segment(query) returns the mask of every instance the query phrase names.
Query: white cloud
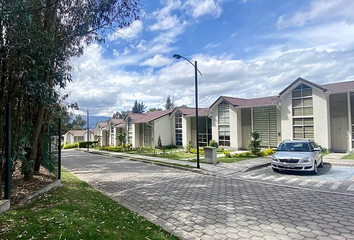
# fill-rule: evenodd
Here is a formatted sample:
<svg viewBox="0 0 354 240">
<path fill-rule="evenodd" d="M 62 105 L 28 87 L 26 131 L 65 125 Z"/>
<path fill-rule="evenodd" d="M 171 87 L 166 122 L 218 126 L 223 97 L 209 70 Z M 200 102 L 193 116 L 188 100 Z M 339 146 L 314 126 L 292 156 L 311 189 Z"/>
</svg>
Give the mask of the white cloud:
<svg viewBox="0 0 354 240">
<path fill-rule="evenodd" d="M 162 30 L 166 30 L 171 29 L 176 26 L 180 23 L 180 21 L 176 15 L 172 15 L 171 12 L 174 10 L 179 9 L 182 5 L 180 1 L 170 0 L 168 0 L 163 8 L 155 11 L 150 15 L 157 20 L 157 22 L 149 27 L 149 30 L 153 31 Z"/>
<path fill-rule="evenodd" d="M 184 9 L 186 9 L 187 13 L 195 18 L 197 18 L 204 15 L 213 15 L 214 17 L 218 17 L 221 15 L 222 11 L 220 4 L 223 1 L 217 0 L 187 0 L 185 4 L 184 5 Z"/>
<path fill-rule="evenodd" d="M 289 17 L 287 15 L 283 15 L 279 17 L 276 25 L 278 29 L 283 29 L 289 27 L 299 27 L 303 26 L 309 22 L 317 20 L 329 20 L 337 18 L 344 18 L 352 23 L 354 20 L 354 16 L 353 12 L 354 6 L 354 1 L 350 0 L 312 0 L 310 4 L 310 9 L 305 12 L 297 11 L 293 16 Z"/>
<path fill-rule="evenodd" d="M 119 29 L 114 33 L 108 36 L 108 39 L 111 41 L 117 40 L 117 39 L 121 38 L 130 40 L 133 39 L 137 38 L 142 31 L 143 29 L 143 24 L 141 20 L 136 20 L 128 27 L 121 29 Z"/>
<path fill-rule="evenodd" d="M 204 47 L 204 49 L 215 48 L 221 45 L 221 43 L 215 44 L 210 43 Z"/>
<path fill-rule="evenodd" d="M 139 65 L 143 66 L 158 67 L 160 67 L 165 66 L 171 64 L 173 60 L 171 58 L 167 58 L 159 54 L 158 54 L 151 58 L 150 58 L 146 60 Z"/>
</svg>

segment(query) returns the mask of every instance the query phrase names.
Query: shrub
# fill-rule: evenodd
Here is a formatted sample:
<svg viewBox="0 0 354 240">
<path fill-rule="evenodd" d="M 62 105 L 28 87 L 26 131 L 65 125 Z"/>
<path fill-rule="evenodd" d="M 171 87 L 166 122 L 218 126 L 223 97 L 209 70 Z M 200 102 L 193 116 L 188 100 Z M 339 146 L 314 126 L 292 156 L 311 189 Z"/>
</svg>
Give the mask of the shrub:
<svg viewBox="0 0 354 240">
<path fill-rule="evenodd" d="M 272 155 L 276 152 L 274 150 L 270 148 L 271 149 L 268 149 L 264 151 L 266 157 L 267 156 Z"/>
<path fill-rule="evenodd" d="M 190 153 L 196 154 L 197 153 L 197 149 L 195 148 L 191 148 Z M 204 148 L 202 147 L 199 148 L 199 153 L 202 154 L 204 154 Z"/>
<path fill-rule="evenodd" d="M 159 134 L 158 141 L 158 148 L 161 149 L 162 149 L 162 143 L 160 135 Z"/>
<path fill-rule="evenodd" d="M 236 154 L 240 157 L 248 157 L 252 155 L 252 153 L 250 152 L 245 152 L 243 153 Z"/>
<path fill-rule="evenodd" d="M 218 148 L 219 146 L 218 142 L 214 140 L 210 140 L 209 145 L 211 147 L 213 147 Z"/>
<path fill-rule="evenodd" d="M 94 144 L 98 143 L 98 141 L 88 141 L 90 142 L 84 141 L 82 141 L 78 143 L 78 147 L 81 148 L 87 148 L 87 144 L 89 144 L 90 147 L 91 145 Z"/>
<path fill-rule="evenodd" d="M 187 146 L 186 147 L 186 151 L 187 153 L 191 153 L 192 146 L 192 142 L 193 141 L 189 140 Z"/>
<path fill-rule="evenodd" d="M 260 146 L 261 140 L 259 140 L 260 135 L 259 134 L 258 132 L 252 132 L 251 135 L 252 138 L 249 143 L 248 147 L 250 151 L 251 151 L 253 155 L 258 156 L 260 152 Z"/>
<path fill-rule="evenodd" d="M 232 157 L 230 153 L 231 152 L 226 151 L 222 152 L 224 153 L 225 157 L 230 158 Z"/>
<path fill-rule="evenodd" d="M 77 141 L 76 143 L 68 144 L 64 145 L 63 148 L 64 149 L 78 148 L 79 147 L 79 143 Z"/>
</svg>

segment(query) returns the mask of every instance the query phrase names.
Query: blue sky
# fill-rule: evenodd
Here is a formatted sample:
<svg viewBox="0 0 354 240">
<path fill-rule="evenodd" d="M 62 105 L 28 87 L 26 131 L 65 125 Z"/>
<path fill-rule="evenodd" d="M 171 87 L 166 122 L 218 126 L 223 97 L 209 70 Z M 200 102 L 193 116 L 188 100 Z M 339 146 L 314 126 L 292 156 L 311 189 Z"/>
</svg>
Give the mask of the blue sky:
<svg viewBox="0 0 354 240">
<path fill-rule="evenodd" d="M 144 102 L 147 108 L 163 108 L 169 94 L 174 100 L 176 105 L 194 106 L 194 69 L 188 62 L 172 58 L 173 54 L 178 53 L 193 61 L 198 61 L 198 68 L 204 74 L 199 79 L 199 107 L 209 107 L 220 95 L 244 98 L 252 98 L 276 95 L 299 76 L 319 84 L 354 80 L 354 1 L 350 0 L 172 0 L 154 1 L 141 0 L 142 8 L 141 20 L 133 22 L 131 26 L 108 34 L 106 44 L 93 44 L 87 47 L 83 56 L 71 59 L 74 66 L 73 82 L 67 85 L 65 92 L 70 94 L 69 101 L 78 103 L 82 110 L 89 109 L 92 115 L 111 116 L 115 111 L 130 110 L 135 100 Z"/>
</svg>

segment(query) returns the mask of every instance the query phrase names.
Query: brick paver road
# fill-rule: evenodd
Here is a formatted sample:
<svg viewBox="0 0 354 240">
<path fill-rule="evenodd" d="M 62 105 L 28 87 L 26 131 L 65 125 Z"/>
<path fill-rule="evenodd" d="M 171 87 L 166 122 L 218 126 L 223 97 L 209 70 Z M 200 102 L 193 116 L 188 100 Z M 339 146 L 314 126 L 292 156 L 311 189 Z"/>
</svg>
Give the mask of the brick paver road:
<svg viewBox="0 0 354 240">
<path fill-rule="evenodd" d="M 354 196 L 349 194 L 336 194 L 283 187 L 237 179 L 207 175 L 144 163 L 74 151 L 63 151 L 63 166 L 80 178 L 122 204 L 138 212 L 181 238 L 188 239 L 317 239 L 354 239 Z"/>
</svg>

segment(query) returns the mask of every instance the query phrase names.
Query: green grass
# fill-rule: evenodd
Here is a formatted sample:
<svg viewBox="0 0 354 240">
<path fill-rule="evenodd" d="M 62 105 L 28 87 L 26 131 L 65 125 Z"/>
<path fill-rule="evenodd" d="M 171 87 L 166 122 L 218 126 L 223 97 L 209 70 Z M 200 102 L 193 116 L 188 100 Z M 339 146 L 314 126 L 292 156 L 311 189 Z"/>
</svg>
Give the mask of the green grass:
<svg viewBox="0 0 354 240">
<path fill-rule="evenodd" d="M 217 159 L 219 163 L 220 162 L 229 163 L 237 162 L 250 159 L 255 158 L 254 156 L 243 157 L 239 157 L 239 156 L 237 157 L 233 157 L 229 158 L 225 157 L 221 157 Z"/>
<path fill-rule="evenodd" d="M 4 213 L 0 216 L 0 239 L 103 239 L 178 239 L 142 217 L 134 213 L 110 199 L 69 173 L 63 170 L 63 187 L 45 194 L 27 205 L 16 210 L 12 210 Z"/>
<path fill-rule="evenodd" d="M 343 159 L 350 160 L 354 160 L 354 153 L 349 153 L 351 154 L 348 154 L 341 158 Z"/>
</svg>

